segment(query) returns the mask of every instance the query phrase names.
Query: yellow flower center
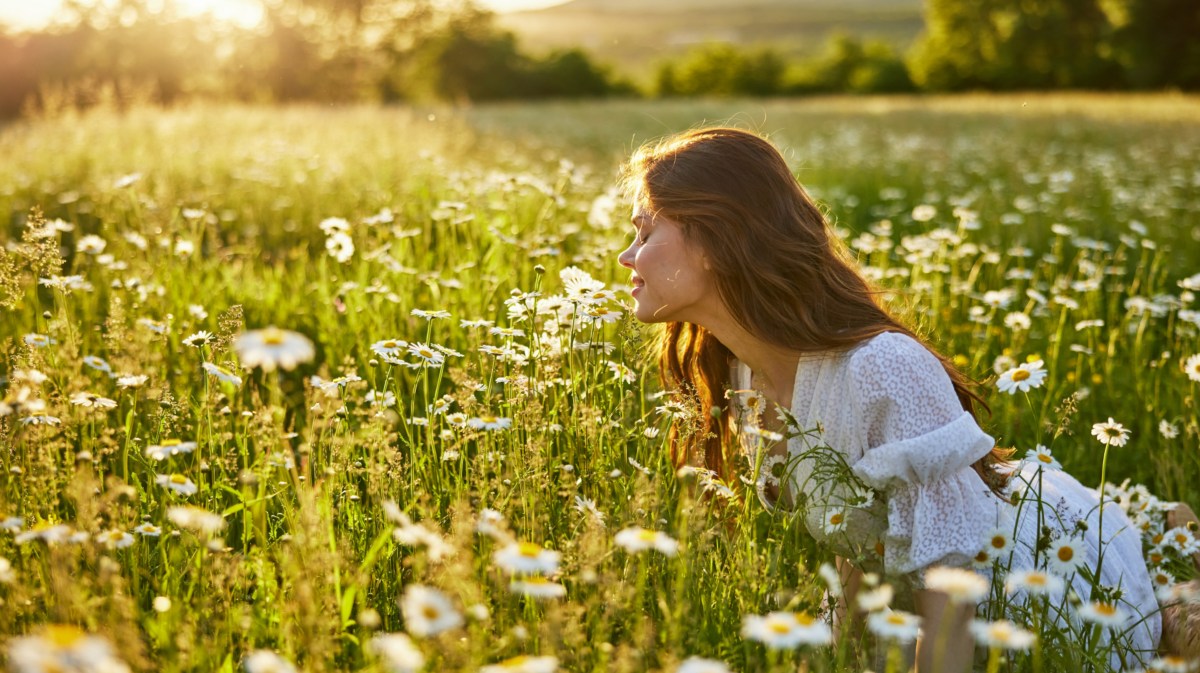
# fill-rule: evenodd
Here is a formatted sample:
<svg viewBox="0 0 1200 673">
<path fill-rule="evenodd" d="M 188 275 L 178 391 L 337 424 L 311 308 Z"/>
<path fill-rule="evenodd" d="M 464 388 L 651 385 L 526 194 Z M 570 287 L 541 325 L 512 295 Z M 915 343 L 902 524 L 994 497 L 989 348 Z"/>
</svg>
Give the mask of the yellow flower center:
<svg viewBox="0 0 1200 673">
<path fill-rule="evenodd" d="M 528 655 L 520 655 L 506 660 L 500 663 L 500 666 L 507 668 L 519 669 L 523 668 L 529 659 Z"/>
<path fill-rule="evenodd" d="M 421 607 L 421 612 L 422 616 L 429 620 L 434 620 L 440 616 L 440 611 L 433 606 L 428 604 Z"/>
<path fill-rule="evenodd" d="M 1095 611 L 1099 614 L 1106 617 L 1112 617 L 1118 612 L 1114 605 L 1106 603 L 1096 603 L 1094 607 Z"/>
<path fill-rule="evenodd" d="M 905 625 L 906 621 L 900 614 L 892 613 L 888 615 L 886 621 L 890 624 L 900 626 Z"/>
<path fill-rule="evenodd" d="M 1164 537 L 1165 536 L 1161 533 L 1152 536 L 1152 544 L 1157 546 L 1159 544 L 1163 541 Z"/>
<path fill-rule="evenodd" d="M 986 562 L 991 558 L 986 550 L 982 550 L 974 557 L 974 561 L 978 563 L 984 563 Z"/>
<path fill-rule="evenodd" d="M 797 623 L 802 626 L 808 627 L 815 623 L 815 618 L 805 613 L 796 613 L 794 616 Z"/>
<path fill-rule="evenodd" d="M 1032 586 L 1046 586 L 1047 582 L 1047 578 L 1043 575 L 1037 574 L 1031 574 L 1026 578 L 1027 583 Z"/>
<path fill-rule="evenodd" d="M 161 446 L 175 446 L 181 444 L 181 440 L 177 439 L 167 439 L 161 441 Z"/>
<path fill-rule="evenodd" d="M 395 341 L 389 340 L 383 343 L 382 346 L 383 348 L 390 349 L 396 348 L 399 345 Z"/>
<path fill-rule="evenodd" d="M 829 523 L 832 525 L 840 525 L 844 519 L 844 515 L 841 513 L 834 513 L 830 518 Z"/>
<path fill-rule="evenodd" d="M 1074 556 L 1074 550 L 1068 546 L 1063 546 L 1057 550 L 1057 556 L 1060 561 L 1065 563 L 1071 561 Z"/>
<path fill-rule="evenodd" d="M 772 631 L 779 634 L 785 634 L 791 631 L 791 625 L 788 624 L 782 621 L 773 621 L 769 623 L 768 628 Z"/>
<path fill-rule="evenodd" d="M 1041 462 L 1048 464 L 1052 463 L 1053 459 L 1050 455 L 1044 454 L 1038 454 L 1037 458 Z"/>
<path fill-rule="evenodd" d="M 280 345 L 284 342 L 285 338 L 284 332 L 277 328 L 271 327 L 263 330 L 261 337 L 264 344 L 273 346 Z"/>
<path fill-rule="evenodd" d="M 188 480 L 186 476 L 179 474 L 173 474 L 170 478 L 170 482 L 177 484 L 185 484 Z"/>
<path fill-rule="evenodd" d="M 71 648 L 87 635 L 80 629 L 74 626 L 68 625 L 50 625 L 46 627 L 44 634 L 46 638 L 57 647 L 62 648 Z"/>
<path fill-rule="evenodd" d="M 997 535 L 992 537 L 990 542 L 992 547 L 998 549 L 1004 549 L 1007 544 L 1007 539 L 1003 536 Z"/>
<path fill-rule="evenodd" d="M 418 354 L 422 357 L 429 359 L 434 357 L 434 353 L 432 350 L 423 348 L 418 349 Z"/>
<path fill-rule="evenodd" d="M 527 542 L 523 542 L 518 545 L 518 553 L 522 556 L 532 558 L 536 557 L 542 552 L 542 547 L 536 544 Z"/>
<path fill-rule="evenodd" d="M 1017 382 L 1029 379 L 1031 375 L 1027 370 L 1022 369 L 1018 369 L 1013 373 L 1011 378 L 1015 382 Z"/>
<path fill-rule="evenodd" d="M 1176 543 L 1180 545 L 1186 545 L 1190 541 L 1188 536 L 1181 534 L 1176 534 L 1175 539 Z"/>
<path fill-rule="evenodd" d="M 495 424 L 499 419 L 495 416 L 488 415 L 484 415 L 480 417 L 480 421 L 486 424 Z"/>
<path fill-rule="evenodd" d="M 651 542 L 657 539 L 657 532 L 649 530 L 643 530 L 639 532 L 638 537 L 641 541 Z"/>
</svg>

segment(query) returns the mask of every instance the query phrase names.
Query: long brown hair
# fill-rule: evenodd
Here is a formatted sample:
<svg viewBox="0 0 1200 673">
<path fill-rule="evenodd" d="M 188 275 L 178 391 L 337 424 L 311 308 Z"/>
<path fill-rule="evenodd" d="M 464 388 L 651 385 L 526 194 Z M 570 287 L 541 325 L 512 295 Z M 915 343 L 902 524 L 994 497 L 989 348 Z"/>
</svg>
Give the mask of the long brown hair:
<svg viewBox="0 0 1200 673">
<path fill-rule="evenodd" d="M 876 301 L 877 291 L 856 271 L 854 261 L 774 146 L 762 137 L 740 129 L 717 127 L 685 132 L 638 150 L 625 167 L 625 184 L 628 192 L 636 192 L 648 211 L 679 223 L 685 235 L 706 251 L 719 295 L 743 328 L 772 344 L 802 353 L 844 350 L 884 332 L 900 332 L 918 340 L 942 362 L 964 410 L 975 415 L 977 405 L 988 408 L 967 377 L 947 358 L 923 342 Z M 692 323 L 666 323 L 659 352 L 660 372 L 665 387 L 678 390 L 699 425 L 687 432 L 674 423 L 668 438 L 676 467 L 702 456 L 703 465 L 727 479 L 733 474 L 729 452 L 732 444 L 731 411 L 724 394 L 730 383 L 731 352 L 706 329 Z M 1003 481 L 989 466 L 1007 458 L 1009 451 L 995 447 L 973 467 L 995 492 Z"/>
</svg>

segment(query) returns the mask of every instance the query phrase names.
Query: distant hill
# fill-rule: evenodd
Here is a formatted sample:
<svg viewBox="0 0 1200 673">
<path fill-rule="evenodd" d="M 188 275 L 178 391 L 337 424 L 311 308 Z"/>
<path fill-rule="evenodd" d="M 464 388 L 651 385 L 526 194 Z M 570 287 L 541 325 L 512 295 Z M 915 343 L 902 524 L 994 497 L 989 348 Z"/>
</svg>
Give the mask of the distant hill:
<svg viewBox="0 0 1200 673">
<path fill-rule="evenodd" d="M 526 50 L 543 51 L 556 48 L 581 47 L 598 59 L 638 78 L 649 72 L 658 60 L 681 53 L 691 46 L 706 41 L 723 41 L 741 45 L 770 45 L 793 57 L 817 53 L 831 34 L 839 31 L 862 37 L 883 39 L 902 49 L 907 47 L 923 28 L 922 0 L 751 0 L 745 3 L 727 0 L 574 0 L 545 9 L 497 15 L 499 25 L 517 34 Z"/>
</svg>

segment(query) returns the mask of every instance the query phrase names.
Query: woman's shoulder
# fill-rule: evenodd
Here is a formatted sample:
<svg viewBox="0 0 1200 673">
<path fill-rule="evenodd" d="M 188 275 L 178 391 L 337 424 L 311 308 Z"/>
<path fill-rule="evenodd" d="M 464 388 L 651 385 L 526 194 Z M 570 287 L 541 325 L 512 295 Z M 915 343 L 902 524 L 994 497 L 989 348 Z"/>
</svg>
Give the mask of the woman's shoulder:
<svg viewBox="0 0 1200 673">
<path fill-rule="evenodd" d="M 865 339 L 850 350 L 848 359 L 854 364 L 870 366 L 880 366 L 893 365 L 899 360 L 919 361 L 937 360 L 930 350 L 919 340 L 905 333 L 887 331 Z"/>
</svg>

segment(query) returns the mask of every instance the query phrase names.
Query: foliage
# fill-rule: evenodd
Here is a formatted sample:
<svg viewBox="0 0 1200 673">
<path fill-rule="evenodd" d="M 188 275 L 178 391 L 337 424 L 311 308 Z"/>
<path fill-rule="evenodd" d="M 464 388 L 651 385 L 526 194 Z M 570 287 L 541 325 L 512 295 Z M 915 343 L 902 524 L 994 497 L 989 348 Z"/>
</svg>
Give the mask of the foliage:
<svg viewBox="0 0 1200 673">
<path fill-rule="evenodd" d="M 763 508 L 749 488 L 724 489 L 698 472 L 675 474 L 662 443 L 673 411 L 657 390 L 645 331 L 624 316 L 627 272 L 614 262 L 629 235 L 613 165 L 635 141 L 756 109 L 890 306 L 987 388 L 993 414 L 982 422 L 999 443 L 1026 451 L 1043 442 L 1085 484 L 1133 479 L 1163 498 L 1197 502 L 1198 384 L 1181 365 L 1200 350 L 1198 219 L 1190 177 L 1200 142 L 1194 101 L 1171 99 L 985 98 L 964 112 L 961 100 L 866 111 L 860 99 L 838 104 L 618 102 L 443 109 L 197 106 L 170 111 L 106 109 L 9 126 L 0 131 L 0 212 L 4 213 L 2 275 L 0 472 L 0 628 L 7 651 L 55 623 L 103 637 L 132 669 L 170 672 L 251 669 L 248 654 L 266 648 L 311 671 L 387 669 L 371 639 L 415 627 L 422 617 L 399 603 L 417 585 L 440 589 L 464 621 L 446 632 L 416 639 L 430 670 L 467 671 L 519 654 L 555 655 L 565 670 L 671 671 L 693 653 L 725 660 L 741 671 L 876 669 L 870 646 L 772 651 L 739 635 L 744 617 L 777 610 L 819 613 L 825 585 L 815 570 L 828 558 L 795 516 Z M 311 360 L 290 371 L 242 370 L 236 336 L 271 323 L 305 335 L 316 346 Z M 496 555 L 511 539 L 558 551 L 561 598 L 539 599 L 517 588 Z M 1087 671 L 1096 639 L 1080 647 L 1043 648 L 1044 660 L 1014 652 L 1012 670 Z M 1034 355 L 1049 373 L 1039 388 L 1012 397 L 991 389 L 1000 368 Z M 634 525 L 668 535 L 680 544 L 673 555 L 622 547 L 616 533 Z M 1128 445 L 1100 446 L 1088 429 L 1111 415 L 1129 428 Z M 1032 622 L 1064 607 L 1034 602 Z M 191 494 L 167 486 L 175 474 L 196 486 Z M 204 363 L 219 365 L 241 380 L 211 376 Z M 75 643 L 61 626 L 47 642 Z M 197 443 L 167 456 L 171 439 Z"/>
</svg>

